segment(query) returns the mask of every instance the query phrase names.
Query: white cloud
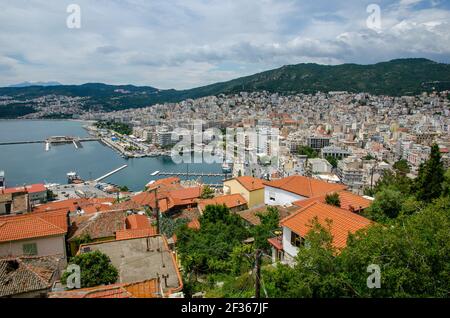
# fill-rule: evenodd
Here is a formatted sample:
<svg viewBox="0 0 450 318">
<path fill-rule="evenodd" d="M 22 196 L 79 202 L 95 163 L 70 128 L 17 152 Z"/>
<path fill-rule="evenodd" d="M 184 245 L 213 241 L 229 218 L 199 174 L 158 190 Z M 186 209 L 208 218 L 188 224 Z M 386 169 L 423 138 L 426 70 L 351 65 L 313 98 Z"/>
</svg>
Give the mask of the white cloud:
<svg viewBox="0 0 450 318">
<path fill-rule="evenodd" d="M 66 83 L 103 82 L 116 84 L 129 83 L 167 88 L 187 88 L 222 81 L 287 64 L 310 62 L 333 64 L 345 62 L 370 63 L 400 57 L 427 57 L 450 62 L 450 39 L 448 34 L 450 11 L 435 1 L 404 0 L 400 1 L 380 0 L 383 29 L 379 34 L 368 29 L 365 24 L 367 17 L 366 6 L 373 1 L 348 0 L 344 2 L 280 0 L 151 0 L 101 0 L 95 1 L 77 0 L 81 7 L 82 28 L 78 30 L 66 28 L 66 6 L 74 1 L 17 0 L 3 5 L 0 15 L 0 86 L 23 81 L 42 81 L 55 80 Z"/>
</svg>

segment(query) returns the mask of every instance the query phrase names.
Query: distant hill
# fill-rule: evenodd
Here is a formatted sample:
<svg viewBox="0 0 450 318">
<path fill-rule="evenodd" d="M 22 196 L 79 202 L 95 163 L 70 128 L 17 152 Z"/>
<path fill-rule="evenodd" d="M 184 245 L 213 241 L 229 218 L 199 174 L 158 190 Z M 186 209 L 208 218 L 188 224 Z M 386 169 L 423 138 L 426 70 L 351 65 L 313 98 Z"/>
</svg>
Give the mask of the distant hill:
<svg viewBox="0 0 450 318">
<path fill-rule="evenodd" d="M 141 87 L 130 85 L 121 85 L 117 86 L 98 83 L 92 83 L 80 85 L 37 86 L 0 88 L 0 95 L 7 95 L 22 100 L 53 94 L 70 96 L 89 97 L 84 107 L 88 109 L 102 109 L 106 111 L 145 107 L 158 103 L 169 102 L 176 102 L 190 98 L 197 98 L 212 95 L 266 90 L 283 94 L 327 92 L 332 91 L 366 92 L 372 94 L 397 96 L 418 94 L 425 91 L 450 89 L 450 64 L 443 64 L 424 59 L 399 59 L 391 61 L 370 65 L 344 64 L 333 66 L 313 64 L 301 64 L 284 66 L 280 68 L 224 82 L 187 90 L 162 90 L 152 87 Z M 2 110 L 0 105 L 0 117 L 2 117 Z"/>
<path fill-rule="evenodd" d="M 53 81 L 49 81 L 51 82 L 24 82 L 16 84 L 11 85 L 8 87 L 13 88 L 27 87 L 34 86 L 46 86 L 44 87 L 51 86 L 57 86 L 62 85 L 61 83 Z"/>
</svg>

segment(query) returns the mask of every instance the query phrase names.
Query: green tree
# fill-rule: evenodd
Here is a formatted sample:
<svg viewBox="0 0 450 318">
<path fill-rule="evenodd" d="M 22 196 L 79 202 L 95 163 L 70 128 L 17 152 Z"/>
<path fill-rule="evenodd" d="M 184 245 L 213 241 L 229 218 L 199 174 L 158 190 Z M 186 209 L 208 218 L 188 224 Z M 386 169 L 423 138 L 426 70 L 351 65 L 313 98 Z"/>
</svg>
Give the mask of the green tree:
<svg viewBox="0 0 450 318">
<path fill-rule="evenodd" d="M 184 225 L 188 224 L 189 220 L 185 218 L 182 218 L 174 219 L 170 217 L 163 214 L 160 218 L 160 229 L 162 234 L 169 238 L 173 236 L 177 230 L 178 229 Z"/>
<path fill-rule="evenodd" d="M 444 180 L 442 186 L 442 194 L 445 196 L 450 196 L 450 169 L 449 169 L 445 172 L 444 176 Z"/>
<path fill-rule="evenodd" d="M 393 168 L 398 172 L 403 174 L 407 174 L 410 172 L 410 168 L 407 161 L 404 159 L 402 159 L 394 163 Z"/>
<path fill-rule="evenodd" d="M 332 166 L 333 168 L 337 168 L 338 162 L 338 161 L 335 157 L 331 156 L 327 156 L 326 159 Z"/>
<path fill-rule="evenodd" d="M 255 240 L 255 248 L 263 249 L 268 250 L 270 246 L 268 242 L 268 239 L 274 236 L 274 232 L 279 228 L 279 212 L 277 208 L 273 207 L 268 207 L 266 212 L 257 214 L 257 215 L 260 220 L 260 224 L 253 227 L 251 231 L 253 236 Z"/>
<path fill-rule="evenodd" d="M 186 272 L 194 275 L 219 273 L 224 274 L 230 273 L 232 269 L 231 262 L 231 254 L 236 246 L 242 245 L 242 241 L 249 237 L 249 232 L 245 227 L 242 220 L 238 215 L 231 213 L 227 207 L 223 205 L 208 205 L 199 219 L 200 225 L 200 230 L 196 231 L 189 228 L 185 225 L 176 230 L 177 240 L 177 247 L 180 257 L 181 263 Z"/>
<path fill-rule="evenodd" d="M 318 157 L 318 153 L 312 148 L 308 146 L 307 146 L 302 145 L 297 148 L 297 153 L 300 155 L 305 155 L 309 158 L 316 158 Z"/>
<path fill-rule="evenodd" d="M 384 188 L 379 192 L 375 195 L 375 199 L 371 206 L 364 211 L 364 214 L 373 220 L 378 221 L 385 221 L 388 219 L 396 218 L 400 214 L 405 198 L 403 194 L 399 191 L 394 188 Z"/>
<path fill-rule="evenodd" d="M 338 193 L 334 193 L 330 194 L 327 194 L 325 198 L 325 202 L 329 205 L 335 206 L 337 207 L 341 207 L 340 197 Z"/>
<path fill-rule="evenodd" d="M 262 273 L 265 285 L 270 297 L 437 297 L 448 297 L 448 286 L 450 286 L 450 210 L 450 198 L 440 198 L 414 214 L 401 216 L 391 221 L 387 225 L 376 224 L 349 236 L 346 248 L 339 252 L 332 247 L 332 237 L 328 228 L 315 224 L 306 237 L 308 248 L 300 248 L 296 259 L 297 263 L 294 268 L 282 265 L 274 269 L 265 269 Z M 381 271 L 381 288 L 371 289 L 367 287 L 367 267 L 372 264 L 378 265 Z"/>
<path fill-rule="evenodd" d="M 207 185 L 203 187 L 201 197 L 203 199 L 210 199 L 214 197 L 215 192 L 212 188 Z"/>
<path fill-rule="evenodd" d="M 444 178 L 444 169 L 443 164 L 441 160 L 441 156 L 438 145 L 434 144 L 431 148 L 431 152 L 429 160 L 424 163 L 420 165 L 418 176 L 415 181 L 414 185 L 414 189 L 416 193 L 418 199 L 426 202 L 430 202 L 434 199 L 439 197 L 442 193 L 442 189 Z"/>
<path fill-rule="evenodd" d="M 75 264 L 80 266 L 81 276 L 81 286 L 82 288 L 113 284 L 118 280 L 118 270 L 112 265 L 109 257 L 99 251 L 92 251 L 94 252 L 85 253 L 77 255 L 70 260 L 69 264 Z M 66 272 L 60 277 L 63 284 L 67 284 L 67 278 L 72 273 Z"/>
</svg>

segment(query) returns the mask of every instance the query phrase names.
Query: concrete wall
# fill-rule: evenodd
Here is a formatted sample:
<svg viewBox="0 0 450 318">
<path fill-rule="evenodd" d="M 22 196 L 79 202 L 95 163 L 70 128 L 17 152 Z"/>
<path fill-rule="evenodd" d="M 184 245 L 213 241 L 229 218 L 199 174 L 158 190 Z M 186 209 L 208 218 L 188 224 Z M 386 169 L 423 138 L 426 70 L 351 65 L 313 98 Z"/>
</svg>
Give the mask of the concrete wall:
<svg viewBox="0 0 450 318">
<path fill-rule="evenodd" d="M 249 209 L 250 208 L 260 205 L 264 204 L 264 189 L 261 189 L 253 191 L 249 191 L 244 187 L 236 180 L 229 180 L 224 183 L 224 192 L 227 192 L 229 194 L 240 194 L 247 200 Z"/>
<path fill-rule="evenodd" d="M 23 244 L 37 243 L 37 256 L 46 256 L 60 254 L 66 256 L 65 240 L 64 236 L 54 236 L 50 237 L 46 237 L 27 240 L 24 240 L 0 243 L 0 257 L 9 256 L 23 256 Z"/>
<path fill-rule="evenodd" d="M 289 255 L 292 258 L 296 257 L 298 252 L 298 248 L 292 245 L 291 244 L 291 231 L 289 228 L 285 227 L 283 227 L 283 249 L 288 259 L 289 259 Z"/>
<path fill-rule="evenodd" d="M 278 205 L 282 206 L 287 205 L 291 205 L 293 201 L 303 200 L 307 198 L 281 189 L 275 188 L 269 186 L 265 186 L 264 200 L 266 205 Z M 270 200 L 271 196 L 275 196 L 275 201 Z"/>
</svg>

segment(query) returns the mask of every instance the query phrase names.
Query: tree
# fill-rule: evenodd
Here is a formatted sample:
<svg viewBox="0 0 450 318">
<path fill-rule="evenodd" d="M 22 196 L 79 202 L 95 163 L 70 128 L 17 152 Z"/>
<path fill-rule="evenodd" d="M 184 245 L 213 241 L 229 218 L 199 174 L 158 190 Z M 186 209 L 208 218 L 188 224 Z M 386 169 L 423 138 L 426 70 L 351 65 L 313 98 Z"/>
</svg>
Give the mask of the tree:
<svg viewBox="0 0 450 318">
<path fill-rule="evenodd" d="M 450 169 L 448 169 L 444 175 L 444 180 L 442 186 L 442 192 L 443 196 L 450 196 Z"/>
<path fill-rule="evenodd" d="M 169 238 L 173 236 L 177 230 L 179 228 L 189 223 L 189 220 L 184 218 L 179 218 L 175 220 L 170 217 L 163 214 L 160 218 L 160 229 L 162 234 Z"/>
<path fill-rule="evenodd" d="M 120 192 L 129 192 L 129 188 L 126 186 L 120 186 L 119 189 Z"/>
<path fill-rule="evenodd" d="M 338 162 L 338 161 L 335 157 L 331 156 L 327 156 L 326 159 L 332 166 L 333 168 L 337 168 Z"/>
<path fill-rule="evenodd" d="M 327 194 L 325 198 L 325 202 L 329 205 L 335 206 L 337 207 L 341 207 L 340 197 L 338 193 L 334 193 L 330 194 Z"/>
<path fill-rule="evenodd" d="M 376 159 L 373 155 L 369 154 L 368 154 L 361 159 L 366 160 L 367 160 L 367 161 Z"/>
<path fill-rule="evenodd" d="M 207 185 L 203 187 L 201 197 L 203 199 L 210 199 L 214 197 L 214 195 L 215 191 L 210 187 Z"/>
<path fill-rule="evenodd" d="M 404 159 L 402 159 L 394 163 L 393 168 L 398 172 L 403 174 L 407 174 L 410 172 L 410 168 L 407 161 Z"/>
<path fill-rule="evenodd" d="M 444 179 L 444 169 L 443 164 L 441 160 L 441 155 L 437 144 L 433 144 L 431 148 L 431 152 L 429 160 L 424 163 L 420 165 L 418 176 L 415 181 L 414 185 L 414 189 L 416 193 L 418 199 L 426 202 L 430 202 L 434 199 L 439 197 L 442 193 L 442 187 Z"/>
<path fill-rule="evenodd" d="M 297 151 L 299 155 L 305 155 L 309 158 L 316 158 L 318 157 L 318 153 L 312 148 L 308 146 L 304 146 L 302 145 L 298 147 Z"/>
<path fill-rule="evenodd" d="M 448 297 L 448 287 L 450 283 L 450 215 L 449 211 L 450 198 L 440 198 L 417 213 L 403 216 L 389 222 L 388 226 L 376 224 L 349 236 L 346 248 L 339 252 L 333 249 L 329 228 L 314 224 L 307 236 L 308 248 L 300 248 L 296 259 L 297 263 L 294 268 L 283 265 L 263 271 L 264 282 L 270 297 L 432 297 Z M 381 271 L 381 288 L 367 288 L 368 268 L 371 264 L 378 265 Z"/>
<path fill-rule="evenodd" d="M 382 177 L 378 180 L 374 187 L 371 191 L 365 191 L 366 196 L 367 195 L 373 196 L 377 193 L 387 188 L 394 189 L 400 192 L 405 195 L 410 195 L 412 190 L 411 189 L 412 180 L 403 174 L 393 171 L 385 170 Z"/>
<path fill-rule="evenodd" d="M 71 259 L 69 263 L 79 265 L 81 274 L 81 288 L 93 287 L 101 285 L 107 285 L 115 283 L 118 278 L 118 270 L 112 265 L 109 257 L 99 251 L 92 251 L 94 252 L 85 253 L 77 255 Z M 67 278 L 72 273 L 66 272 L 60 277 L 63 284 L 67 284 Z"/>
<path fill-rule="evenodd" d="M 253 227 L 251 231 L 255 240 L 255 248 L 268 250 L 270 246 L 267 240 L 273 236 L 273 232 L 279 228 L 279 212 L 277 208 L 273 207 L 267 207 L 266 213 L 262 213 L 256 214 L 260 220 L 260 224 Z"/>
<path fill-rule="evenodd" d="M 405 199 L 404 195 L 400 192 L 394 188 L 385 188 L 376 194 L 375 199 L 371 206 L 364 211 L 364 214 L 373 220 L 382 222 L 388 219 L 396 218 L 401 212 L 403 203 Z"/>
<path fill-rule="evenodd" d="M 200 274 L 213 274 L 215 273 L 226 274 L 231 272 L 233 267 L 231 263 L 231 255 L 235 247 L 242 245 L 242 241 L 250 235 L 245 227 L 242 220 L 238 215 L 231 213 L 227 207 L 223 205 L 208 205 L 199 219 L 201 229 L 196 231 L 189 228 L 185 225 L 176 230 L 177 240 L 177 248 L 180 256 L 181 264 L 187 273 L 192 273 L 196 276 Z"/>
</svg>

